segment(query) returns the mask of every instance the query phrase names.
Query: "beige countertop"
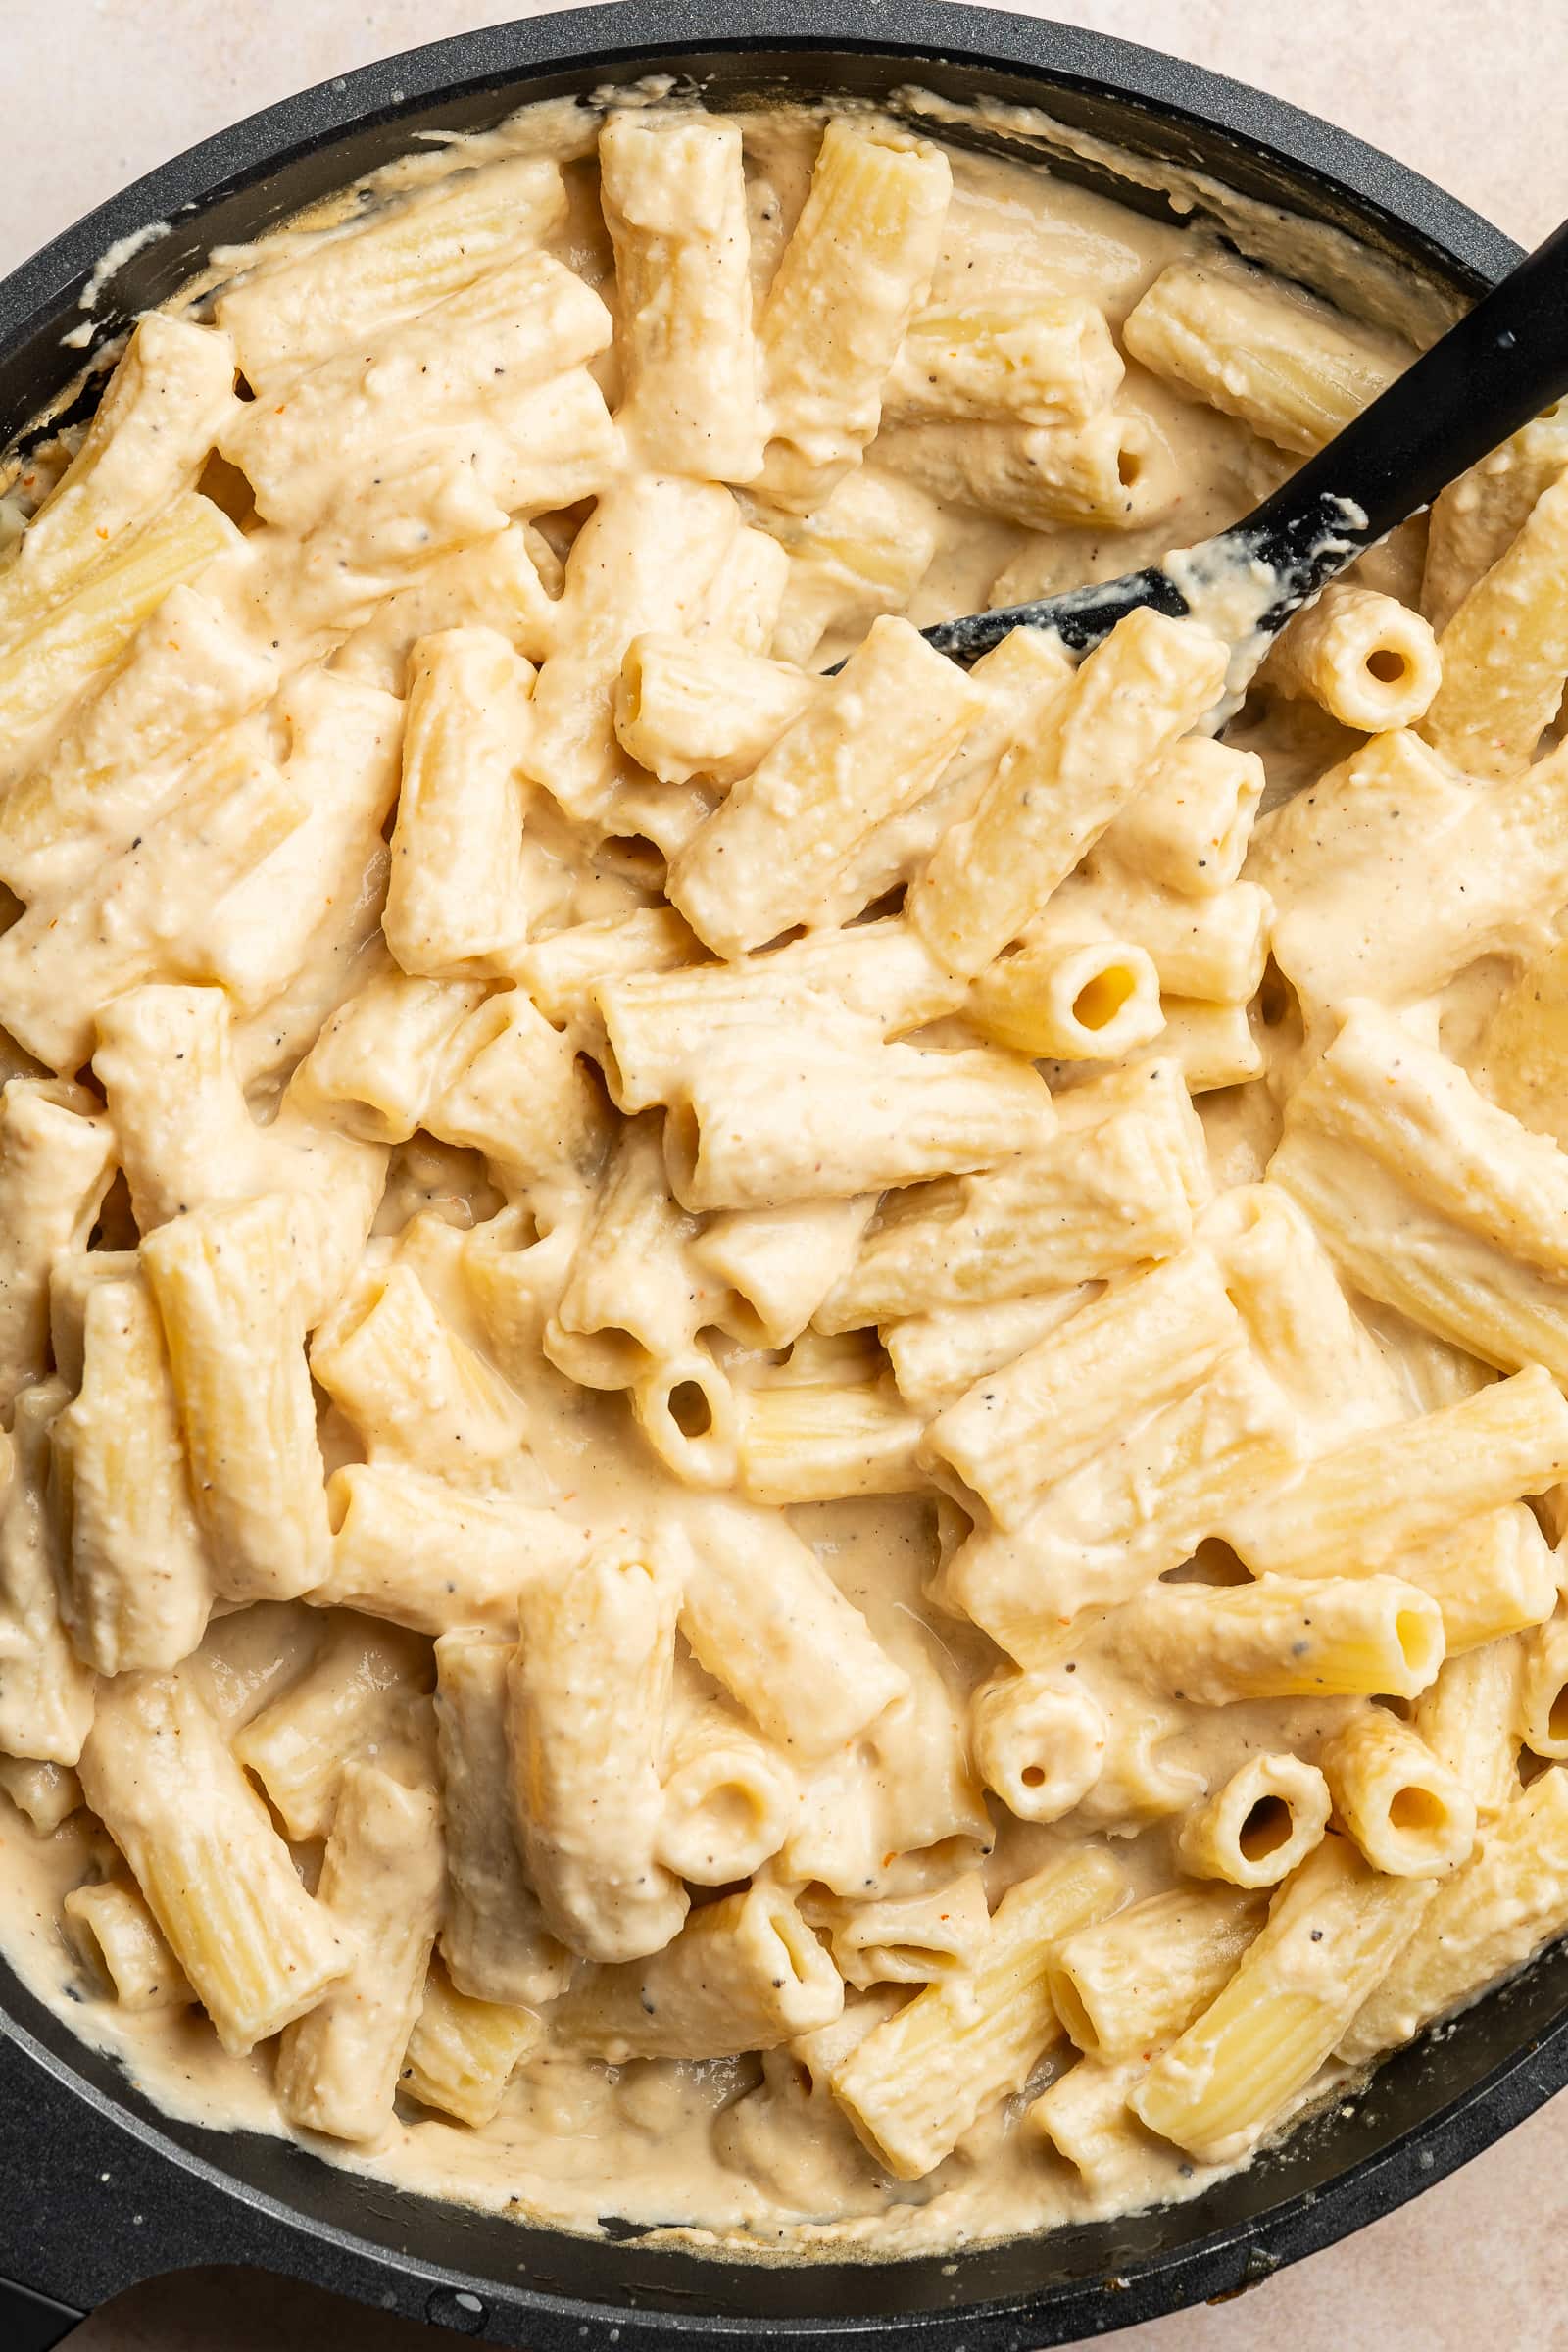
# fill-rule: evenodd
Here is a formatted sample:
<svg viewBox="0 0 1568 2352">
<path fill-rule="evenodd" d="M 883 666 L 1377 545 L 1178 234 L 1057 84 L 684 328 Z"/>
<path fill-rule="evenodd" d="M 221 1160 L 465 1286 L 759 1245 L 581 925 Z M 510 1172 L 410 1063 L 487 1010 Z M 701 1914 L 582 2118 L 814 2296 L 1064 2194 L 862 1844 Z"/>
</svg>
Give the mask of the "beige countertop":
<svg viewBox="0 0 1568 2352">
<path fill-rule="evenodd" d="M 1001 3 L 1173 50 L 1322 113 L 1418 168 L 1525 241 L 1538 240 L 1568 207 L 1561 117 L 1568 63 L 1566 0 L 1518 0 L 1510 9 L 1477 0 L 1057 0 L 1054 8 Z M 0 0 L 11 76 L 0 209 L 0 272 L 127 180 L 200 137 L 287 93 L 379 56 L 496 19 L 504 0 Z M 1363 2344 L 1412 2352 L 1568 2352 L 1568 2100 L 1559 2100 L 1487 2155 L 1384 2222 L 1235 2301 L 1124 2331 L 1113 2340 L 1128 2352 L 1344 2352 Z M 211 2271 L 135 2291 L 71 2339 L 84 2352 L 406 2352 L 451 2340 L 276 2282 Z M 807 0 L 828 25 L 832 0 Z"/>
</svg>

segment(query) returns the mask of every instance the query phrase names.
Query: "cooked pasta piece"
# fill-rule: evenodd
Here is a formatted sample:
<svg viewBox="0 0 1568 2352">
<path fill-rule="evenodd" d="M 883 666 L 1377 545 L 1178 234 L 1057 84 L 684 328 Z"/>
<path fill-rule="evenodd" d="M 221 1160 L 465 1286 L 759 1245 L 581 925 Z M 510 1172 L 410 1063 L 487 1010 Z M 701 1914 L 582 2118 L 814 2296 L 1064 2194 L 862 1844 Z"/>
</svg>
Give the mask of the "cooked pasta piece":
<svg viewBox="0 0 1568 2352">
<path fill-rule="evenodd" d="M 287 1598 L 312 1589 L 324 1572 L 328 1544 L 326 1503 L 285 1196 L 270 1193 L 240 1206 L 203 1209 L 161 1227 L 143 1243 L 142 1259 L 164 1327 L 196 1509 L 220 1592 L 230 1599 Z"/>
<path fill-rule="evenodd" d="M 1568 468 L 1568 419 L 1555 403 L 1443 490 L 1433 503 L 1420 595 L 1421 610 L 1437 631 L 1446 627 L 1467 593 L 1508 549 L 1544 490 Z"/>
<path fill-rule="evenodd" d="M 506 1496 L 463 1492 L 417 1471 L 395 1465 L 350 1464 L 334 1472 L 327 1491 L 333 1530 L 326 1573 L 309 1596 L 316 1605 L 350 1607 L 431 1636 L 477 1627 L 514 1634 L 518 1592 L 529 1582 L 565 1575 L 582 1559 L 586 1532 L 558 1512 Z"/>
<path fill-rule="evenodd" d="M 522 789 L 519 767 L 531 678 L 528 667 L 493 628 L 450 629 L 419 640 L 411 651 L 402 777 L 382 930 L 402 970 L 443 979 L 505 969 L 527 930 L 527 909 L 521 875 Z"/>
<path fill-rule="evenodd" d="M 77 1886 L 65 1896 L 61 1908 L 68 1936 L 80 1957 L 107 1985 L 119 2006 L 130 2012 L 186 2007 L 197 1997 L 134 1883 L 116 1878 Z"/>
<path fill-rule="evenodd" d="M 83 1367 L 76 1394 L 50 1424 L 51 1470 L 62 1511 L 61 1609 L 79 1658 L 103 1674 L 175 1666 L 198 1646 L 207 1623 L 215 1589 L 198 1523 L 168 1350 L 149 1285 L 139 1274 L 96 1283 L 84 1299 Z"/>
<path fill-rule="evenodd" d="M 65 1384 L 57 1377 L 33 1385 L 16 1400 L 13 1437 L 4 1455 L 5 1480 L 0 1534 L 0 1749 L 19 1758 L 74 1767 L 94 1718 L 97 1676 L 77 1655 L 62 1618 L 60 1600 L 63 1572 L 61 1531 L 49 1489 L 51 1422 L 66 1401 Z"/>
<path fill-rule="evenodd" d="M 1426 1747 L 1418 1733 L 1387 1708 L 1372 1706 L 1350 1717 L 1320 1750 L 1320 1767 L 1332 1794 L 1338 1819 L 1376 1869 L 1395 1877 L 1442 1876 L 1468 1859 L 1476 1835 L 1476 1805 L 1468 1790 Z"/>
<path fill-rule="evenodd" d="M 1249 1758 L 1183 1821 L 1175 1848 L 1181 1867 L 1194 1877 L 1223 1880 L 1245 1890 L 1276 1886 L 1303 1861 L 1328 1828 L 1331 1806 L 1330 1787 L 1321 1768 L 1291 1752 L 1265 1752 Z"/>
<path fill-rule="evenodd" d="M 1204 897 L 1227 890 L 1239 880 L 1265 781 L 1261 758 L 1203 736 L 1179 742 L 1159 770 L 1102 834 L 1098 855 L 1171 891 Z"/>
<path fill-rule="evenodd" d="M 957 1977 L 974 1968 L 989 1933 L 990 1921 L 982 1878 L 973 1872 L 947 1885 L 909 1895 L 859 1902 L 836 1896 L 818 1904 L 812 1922 L 827 1926 L 833 1959 L 847 1983 L 863 1990 L 876 1984 L 931 1984 Z"/>
<path fill-rule="evenodd" d="M 678 1931 L 689 1904 L 679 1882 L 656 1857 L 662 1807 L 659 1769 L 670 1690 L 677 1600 L 666 1571 L 635 1551 L 603 1545 L 558 1583 L 525 1585 L 518 1596 L 521 1639 L 512 1660 L 510 1738 L 517 1814 L 526 1861 L 546 1921 L 567 1948 L 600 1961 L 632 1960 L 661 1950 Z"/>
<path fill-rule="evenodd" d="M 812 919 L 821 895 L 879 823 L 912 807 L 933 785 L 983 710 L 982 694 L 962 671 L 933 651 L 906 621 L 886 616 L 876 621 L 838 678 L 821 691 L 701 829 L 673 863 L 666 887 L 671 901 L 708 946 L 726 957 L 763 946 L 796 923 Z"/>
<path fill-rule="evenodd" d="M 231 1742 L 233 1755 L 257 1779 L 291 1840 L 324 1838 L 330 1831 L 346 1767 L 353 1761 L 368 1760 L 393 1749 L 430 1682 L 428 1652 L 409 1634 L 346 1614 L 327 1620 L 318 1653 L 292 1685 L 240 1728 Z"/>
<path fill-rule="evenodd" d="M 1218 698 L 1223 684 L 1224 650 L 1205 630 L 1141 610 L 1131 613 L 1083 664 L 1035 743 L 1019 746 L 1002 766 L 972 816 L 948 830 L 909 894 L 909 914 L 937 956 L 965 973 L 978 973 L 1021 933 L 1139 787 Z"/>
<path fill-rule="evenodd" d="M 1105 1721 L 1091 1692 L 1041 1672 L 1005 1675 L 978 1690 L 970 1705 L 970 1733 L 977 1766 L 986 1783 L 1020 1820 L 1053 1821 L 1070 1812 L 1090 1793 L 1104 1767 L 1107 1740 Z"/>
<path fill-rule="evenodd" d="M 170 1946 L 226 2049 L 244 2053 L 303 2015 L 354 1965 L 353 1948 L 338 1932 L 327 1907 L 305 1893 L 288 1851 L 188 1678 L 131 1673 L 105 1687 L 79 1762 L 84 1794 L 114 1838 Z"/>
<path fill-rule="evenodd" d="M 564 222 L 567 201 L 559 165 L 549 158 L 513 157 L 457 174 L 443 186 L 386 206 L 284 259 L 253 270 L 219 297 L 217 315 L 233 339 L 246 378 L 261 399 L 359 340 L 456 293 L 519 249 L 543 240 Z"/>
<path fill-rule="evenodd" d="M 1375 733 L 1414 724 L 1423 719 L 1440 690 L 1443 674 L 1437 644 L 1428 622 L 1391 597 L 1350 583 L 1335 582 L 1290 622 L 1277 641 L 1266 665 L 1266 681 L 1288 696 L 1309 696 L 1345 725 Z"/>
<path fill-rule="evenodd" d="M 1010 1888 L 994 1914 L 983 1948 L 970 1972 L 931 1985 L 856 2047 L 831 2076 L 832 2092 L 874 2156 L 899 2180 L 915 2180 L 933 2169 L 987 2107 L 1021 2088 L 1032 2067 L 1062 2031 L 1049 1988 L 1048 1968 L 1053 1947 L 1076 1929 L 1115 1908 L 1125 1884 L 1109 1856 L 1091 1848 L 1065 1857 Z"/>
<path fill-rule="evenodd" d="M 24 1388 L 43 1377 L 48 1367 L 50 1275 L 63 1253 L 83 1250 L 115 1169 L 116 1138 L 111 1124 L 95 1114 L 93 1100 L 84 1090 L 56 1082 L 12 1077 L 0 1089 L 0 1405 L 8 1414 Z"/>
<path fill-rule="evenodd" d="M 492 2120 L 499 2110 L 512 2074 L 545 2037 L 544 2018 L 534 2009 L 474 1999 L 457 1990 L 437 1962 L 426 1981 L 422 2002 L 411 2032 L 397 2084 L 399 2093 L 477 2129 Z"/>
<path fill-rule="evenodd" d="M 1147 2126 L 1201 2160 L 1223 2160 L 1253 2145 L 1275 2116 L 1304 2087 L 1337 2045 L 1368 1993 L 1388 1972 L 1433 1896 L 1432 1881 L 1382 1878 L 1345 1838 L 1326 1837 L 1275 1896 L 1267 1922 L 1219 1994 L 1131 2090 L 1129 2104 Z"/>
<path fill-rule="evenodd" d="M 337 2138 L 372 2142 L 391 2123 L 397 2079 L 423 1992 L 442 1899 L 443 1864 L 440 1807 L 433 1789 L 405 1787 L 369 1763 L 347 1765 L 318 1886 L 318 1900 L 342 1931 L 354 1958 L 348 1971 L 308 2013 L 284 2029 L 274 2077 L 279 2103 L 291 2120 Z"/>
<path fill-rule="evenodd" d="M 1443 680 L 1422 720 L 1421 733 L 1446 758 L 1468 774 L 1496 781 L 1516 776 L 1530 763 L 1544 732 L 1554 718 L 1568 674 L 1568 630 L 1561 616 L 1568 572 L 1568 484 L 1557 479 L 1544 488 L 1514 541 L 1469 591 L 1446 626 L 1438 645 Z"/>
<path fill-rule="evenodd" d="M 1223 1988 L 1263 1923 L 1263 1905 L 1244 1892 L 1223 1888 L 1176 1889 L 1145 1899 L 1071 1934 L 1058 1943 L 1048 1961 L 1047 1978 L 1053 2003 L 1065 2030 L 1078 2048 L 1102 2062 L 1113 2063 L 1159 2045 L 1180 2033 Z"/>
<path fill-rule="evenodd" d="M 1398 1953 L 1347 2021 L 1336 2044 L 1337 2053 L 1350 2063 L 1361 2063 L 1409 2038 L 1432 2019 L 1455 2008 L 1524 1961 L 1561 1931 L 1568 1912 L 1568 1775 L 1550 1765 L 1492 1818 L 1470 1861 L 1439 1884 L 1429 1879 L 1398 1882 L 1402 1886 L 1436 1892 Z"/>
<path fill-rule="evenodd" d="M 567 1996 L 563 2016 L 578 2046 L 620 2064 L 634 2057 L 712 2058 L 771 2047 L 831 2023 L 843 2007 L 844 1985 L 832 1962 L 786 1893 L 762 1884 L 696 1909 L 680 1934 L 650 1959 L 596 1971 Z"/>
<path fill-rule="evenodd" d="M 1124 321 L 1123 340 L 1135 360 L 1209 404 L 1243 419 L 1280 448 L 1310 453 L 1334 436 L 1390 382 L 1401 364 L 1384 346 L 1351 335 L 1348 324 L 1326 307 L 1242 267 L 1207 261 L 1174 263 L 1164 270 Z"/>
<path fill-rule="evenodd" d="M 951 170 L 942 151 L 900 133 L 836 119 L 824 130 L 806 205 L 782 257 L 759 321 L 765 402 L 773 432 L 758 488 L 782 507 L 809 514 L 858 459 L 880 420 L 883 390 L 911 318 L 929 288 L 951 191 Z"/>
<path fill-rule="evenodd" d="M 753 479 L 761 466 L 766 432 L 759 397 L 759 356 L 753 328 L 746 187 L 739 126 L 696 117 L 653 122 L 635 111 L 611 115 L 597 143 L 603 204 L 613 246 L 619 307 L 617 336 L 625 385 L 616 420 L 641 462 L 660 470 L 736 482 Z"/>
<path fill-rule="evenodd" d="M 880 1647 L 862 1618 L 785 1521 L 758 1510 L 716 1500 L 683 1503 L 678 1528 L 685 1539 L 679 1626 L 700 1664 L 734 1696 L 771 1740 L 792 1759 L 818 1760 L 857 1736 L 908 1688 L 908 1677 Z"/>
<path fill-rule="evenodd" d="M 481 1633 L 448 1633 L 436 1642 L 436 1716 L 449 1889 L 439 1942 L 453 1989 L 475 2000 L 523 2006 L 548 2001 L 564 1989 L 571 1975 L 572 1958 L 546 1933 L 539 1903 L 524 1870 L 511 1782 L 507 1693 L 514 1647 Z"/>
<path fill-rule="evenodd" d="M 1282 1697 L 1329 1694 L 1414 1696 L 1432 1681 L 1444 1658 L 1445 1641 L 1441 1611 L 1427 1593 L 1396 1577 L 1382 1574 L 1310 1583 L 1276 1577 L 1234 1588 L 1159 1585 L 1126 1607 L 1116 1621 L 1119 1652 L 1168 1689 L 1200 1705 L 1222 1705 L 1244 1697 Z"/>
<path fill-rule="evenodd" d="M 1082 422 L 1111 402 L 1125 371 L 1102 311 L 1080 297 L 1018 296 L 1010 299 L 935 302 L 913 318 L 883 394 L 883 416 L 888 421 L 1016 420 L 1033 426 Z"/>
</svg>

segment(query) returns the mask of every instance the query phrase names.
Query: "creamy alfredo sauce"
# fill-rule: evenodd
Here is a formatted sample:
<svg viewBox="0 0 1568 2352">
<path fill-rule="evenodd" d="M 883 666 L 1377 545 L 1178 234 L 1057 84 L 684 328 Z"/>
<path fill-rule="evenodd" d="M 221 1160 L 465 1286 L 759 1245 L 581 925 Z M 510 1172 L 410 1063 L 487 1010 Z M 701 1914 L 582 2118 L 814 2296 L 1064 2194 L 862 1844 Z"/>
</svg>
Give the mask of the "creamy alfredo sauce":
<svg viewBox="0 0 1568 2352">
<path fill-rule="evenodd" d="M 889 2180 L 789 2054 L 687 2064 L 654 2059 L 612 2068 L 547 2046 L 517 2073 L 495 2124 L 475 2132 L 410 2106 L 368 2153 L 318 2141 L 322 2155 L 392 2182 L 583 2230 L 610 2213 L 741 2250 L 893 2254 L 1039 2230 L 1094 2210 L 1070 2171 L 1017 2129 L 1021 2098 L 986 2115 L 940 2169 L 913 2185 Z M 1029 530 L 926 500 L 937 553 L 908 609 L 915 623 L 1121 573 L 1219 530 L 1252 507 L 1291 467 L 1244 426 L 1193 403 L 1130 363 L 1117 408 L 1148 416 L 1176 453 L 1179 491 L 1148 530 Z M 77 1817 L 45 1842 L 0 1799 L 0 1936 L 24 1980 L 164 2106 L 212 2127 L 284 2131 L 270 2090 L 270 2054 L 225 2056 L 198 2010 L 122 2014 L 76 1964 L 58 1928 L 60 1897 L 89 1874 L 99 1834 Z M 955 190 L 935 296 L 958 297 L 994 288 L 1090 296 L 1117 326 L 1162 267 L 1192 249 L 1185 233 L 1024 166 L 952 150 Z M 987 1640 L 923 1600 L 938 1543 L 935 1507 L 923 1498 L 817 1504 L 791 1514 L 887 1649 L 956 1715 L 998 1661 Z M 644 1522 L 661 1485 L 621 1399 L 550 1379 L 533 1406 L 534 1457 L 515 1472 L 515 1490 L 605 1529 Z M 1166 1828 L 1129 1835 L 1109 1789 L 1061 1825 L 1020 1824 L 971 1787 L 951 1791 L 938 1844 L 885 1874 L 884 1890 L 908 1892 L 978 1865 L 993 1905 L 1012 1882 L 1104 1827 L 1138 1894 L 1171 1883 Z M 1198 1711 L 1106 1680 L 1102 1692 L 1119 1748 L 1152 1757 L 1174 1790 L 1215 1786 L 1251 1752 L 1290 1747 L 1309 1757 L 1342 1717 L 1344 1702 L 1257 1702 Z M 266 1604 L 214 1620 L 200 1663 L 210 1700 L 230 1732 L 259 1711 L 311 1656 L 318 1621 L 300 1606 Z M 819 118 L 746 117 L 756 276 L 764 285 L 806 195 Z M 578 114 L 544 108 L 469 145 L 463 162 L 562 141 L 571 155 L 572 215 L 555 249 L 614 303 L 613 271 Z M 475 1155 L 418 1144 L 400 1152 L 377 1231 L 391 1235 L 428 1204 L 465 1223 L 499 1208 Z M 1308 706 L 1244 712 L 1235 737 L 1263 752 L 1277 796 L 1318 773 L 1350 741 Z M 1262 1083 L 1200 1099 L 1220 1183 L 1254 1180 L 1273 1142 L 1276 1114 Z M 270 616 L 291 666 L 320 658 L 333 642 L 315 622 L 310 583 L 284 569 L 270 582 Z M 1191 2194 L 1215 2176 L 1151 2136 L 1117 2202 L 1129 2206 Z M 564 888 L 560 921 L 584 921 L 640 903 L 612 855 Z M 426 153 L 380 179 L 384 189 L 431 182 L 446 159 Z M 839 1808 L 830 1773 L 806 1794 L 831 1839 Z M 241 575 L 203 581 L 240 610 L 251 591 Z M 327 1423 L 328 1463 L 355 1453 L 352 1435 Z M 825 666 L 854 640 L 829 634 L 812 659 Z M 1059 2046 L 1029 2094 L 1066 2061 Z"/>
</svg>

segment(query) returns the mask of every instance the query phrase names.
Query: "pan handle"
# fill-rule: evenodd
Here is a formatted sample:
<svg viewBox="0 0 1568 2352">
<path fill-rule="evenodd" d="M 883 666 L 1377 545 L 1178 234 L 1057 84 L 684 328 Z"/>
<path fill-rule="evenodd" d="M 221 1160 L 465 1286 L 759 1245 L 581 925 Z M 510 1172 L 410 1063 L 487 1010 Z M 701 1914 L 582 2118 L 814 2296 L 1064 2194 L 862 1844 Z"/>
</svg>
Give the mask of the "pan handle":
<svg viewBox="0 0 1568 2352">
<path fill-rule="evenodd" d="M 86 2315 L 36 2293 L 11 2279 L 0 2278 L 0 2340 L 9 2352 L 52 2352 L 80 2324 Z"/>
</svg>

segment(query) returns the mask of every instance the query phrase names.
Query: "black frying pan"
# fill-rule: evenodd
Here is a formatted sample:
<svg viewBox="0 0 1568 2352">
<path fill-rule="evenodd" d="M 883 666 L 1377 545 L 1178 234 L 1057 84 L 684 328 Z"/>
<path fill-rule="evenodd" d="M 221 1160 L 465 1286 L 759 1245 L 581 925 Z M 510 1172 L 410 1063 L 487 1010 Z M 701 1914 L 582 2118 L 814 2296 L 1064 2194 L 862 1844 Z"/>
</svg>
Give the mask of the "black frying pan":
<svg viewBox="0 0 1568 2352">
<path fill-rule="evenodd" d="M 1436 2038 L 1427 2035 L 1381 2070 L 1364 2095 L 1331 2110 L 1192 2204 L 941 2259 L 782 2268 L 710 2261 L 650 2247 L 607 2206 L 603 2239 L 578 2239 L 415 2197 L 325 2164 L 289 2141 L 211 2132 L 164 2117 L 0 1968 L 0 2272 L 23 2289 L 0 2324 L 4 2352 L 53 2345 L 79 2315 L 132 2281 L 192 2263 L 262 2264 L 466 2335 L 543 2352 L 757 2352 L 760 2342 L 820 2346 L 873 2339 L 881 2352 L 1022 2352 L 1085 2339 L 1256 2281 L 1377 2218 L 1490 2144 L 1568 2082 L 1568 1948 L 1555 1948 Z M 59 342 L 93 264 L 112 242 L 155 220 L 172 224 L 115 276 L 98 318 L 105 334 L 180 288 L 216 242 L 244 240 L 409 147 L 416 129 L 483 126 L 526 99 L 581 94 L 647 69 L 689 74 L 726 105 L 803 92 L 884 96 L 911 79 L 951 96 L 1031 103 L 1127 149 L 1203 169 L 1244 193 L 1343 227 L 1463 302 L 1513 267 L 1519 250 L 1467 209 L 1388 157 L 1264 95 L 1157 54 L 1052 24 L 918 0 L 630 0 L 479 31 L 409 54 L 288 100 L 193 150 L 100 209 L 0 285 L 0 446 L 67 387 L 82 357 Z M 1072 173 L 1151 209 L 1164 203 L 1082 170 Z"/>
</svg>

